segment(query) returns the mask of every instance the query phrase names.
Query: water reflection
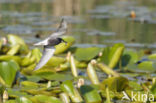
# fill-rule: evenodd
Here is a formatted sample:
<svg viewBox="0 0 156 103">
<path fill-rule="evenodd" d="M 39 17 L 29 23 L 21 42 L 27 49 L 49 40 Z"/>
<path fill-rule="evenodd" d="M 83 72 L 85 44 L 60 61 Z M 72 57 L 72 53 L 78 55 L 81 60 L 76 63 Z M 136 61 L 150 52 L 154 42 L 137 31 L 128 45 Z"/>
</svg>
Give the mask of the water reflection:
<svg viewBox="0 0 156 103">
<path fill-rule="evenodd" d="M 39 39 L 34 37 L 37 33 L 42 34 L 41 39 L 43 38 L 55 30 L 58 23 L 61 17 L 64 16 L 69 23 L 69 29 L 67 35 L 72 35 L 77 38 L 76 44 L 90 44 L 96 46 L 95 44 L 100 45 L 105 45 L 103 44 L 110 45 L 119 42 L 126 43 L 124 44 L 128 47 L 156 48 L 154 45 L 156 38 L 155 40 L 156 28 L 155 30 L 156 22 L 156 14 L 155 9 L 156 11 L 155 3 L 156 5 L 156 0 L 138 0 L 140 1 L 132 0 L 118 0 L 120 1 L 112 0 L 107 1 L 101 0 L 48 0 L 44 1 L 38 0 L 30 0 L 32 1 L 24 0 L 0 0 L 0 32 L 1 32 L 0 36 L 4 36 L 8 33 L 13 33 L 18 34 L 24 37 L 27 35 L 29 35 L 25 40 L 30 43 L 38 41 Z M 132 10 L 136 13 L 136 18 L 130 18 L 130 14 Z M 148 45 L 150 46 L 143 46 Z"/>
</svg>

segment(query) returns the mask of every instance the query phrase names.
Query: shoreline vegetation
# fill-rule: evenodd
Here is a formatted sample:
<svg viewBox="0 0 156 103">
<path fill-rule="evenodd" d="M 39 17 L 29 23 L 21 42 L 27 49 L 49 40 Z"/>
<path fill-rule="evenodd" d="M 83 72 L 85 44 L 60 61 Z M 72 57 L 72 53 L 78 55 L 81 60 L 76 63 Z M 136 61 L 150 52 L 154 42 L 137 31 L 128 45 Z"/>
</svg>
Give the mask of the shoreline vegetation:
<svg viewBox="0 0 156 103">
<path fill-rule="evenodd" d="M 46 101 L 46 103 L 69 103 L 73 102 L 80 103 L 100 103 L 105 102 L 109 103 L 118 101 L 123 102 L 130 102 L 128 99 L 122 100 L 126 93 L 131 100 L 135 100 L 132 102 L 146 102 L 149 100 L 146 98 L 136 97 L 142 94 L 156 94 L 156 87 L 155 78 L 156 64 L 155 62 L 156 58 L 156 54 L 151 54 L 147 55 L 140 51 L 129 50 L 125 48 L 124 44 L 117 43 L 110 47 L 101 48 L 97 47 L 92 47 L 82 48 L 71 46 L 74 44 L 75 38 L 68 36 L 64 36 L 63 39 L 67 42 L 66 46 L 63 42 L 55 47 L 56 49 L 55 55 L 50 59 L 46 65 L 39 70 L 33 71 L 34 67 L 40 59 L 42 55 L 41 51 L 37 48 L 29 49 L 29 46 L 25 43 L 23 39 L 18 36 L 14 34 L 8 34 L 6 39 L 0 39 L 0 44 L 0 102 L 11 103 L 42 103 Z M 131 93 L 131 92 L 135 93 L 136 95 L 135 99 Z M 155 100 L 155 96 L 151 100 Z"/>
</svg>

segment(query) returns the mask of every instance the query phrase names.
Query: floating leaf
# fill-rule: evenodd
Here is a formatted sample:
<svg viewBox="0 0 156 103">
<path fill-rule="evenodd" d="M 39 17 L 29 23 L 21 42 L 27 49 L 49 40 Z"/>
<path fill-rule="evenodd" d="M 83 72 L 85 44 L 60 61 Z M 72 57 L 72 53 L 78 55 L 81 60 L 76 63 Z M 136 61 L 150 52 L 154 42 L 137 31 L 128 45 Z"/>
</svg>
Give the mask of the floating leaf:
<svg viewBox="0 0 156 103">
<path fill-rule="evenodd" d="M 37 74 L 37 71 L 35 75 L 40 77 L 43 78 L 44 78 L 48 80 L 53 80 L 62 81 L 74 79 L 73 78 L 72 76 L 68 74 L 67 76 L 67 74 L 57 73 L 47 72 L 49 71 L 45 72 L 47 71 L 41 71 L 43 72 L 38 72 Z"/>
<path fill-rule="evenodd" d="M 37 89 L 40 85 L 34 82 L 28 81 L 24 81 L 20 83 L 22 84 L 21 85 L 24 87 L 28 87 L 35 88 Z"/>
<path fill-rule="evenodd" d="M 38 48 L 34 48 L 34 50 L 33 48 L 31 53 L 33 53 L 31 55 L 35 57 L 36 62 L 39 62 L 40 58 L 41 58 L 42 54 Z"/>
<path fill-rule="evenodd" d="M 132 64 L 136 63 L 139 59 L 139 57 L 137 53 L 134 51 L 130 50 L 128 51 L 124 51 L 121 61 L 122 61 L 122 66 L 127 66 L 128 64 Z"/>
<path fill-rule="evenodd" d="M 156 53 L 154 54 L 152 54 L 147 57 L 150 59 L 156 59 Z"/>
<path fill-rule="evenodd" d="M 105 48 L 103 52 L 103 55 L 100 57 L 101 61 L 102 61 L 106 64 L 111 68 L 114 68 L 116 66 L 120 59 L 122 55 L 124 49 L 124 45 L 119 43 L 120 44 L 115 44 L 114 46 L 110 48 L 110 47 Z"/>
<path fill-rule="evenodd" d="M 25 97 L 20 97 L 16 99 L 16 102 L 19 103 L 32 103 L 32 101 Z"/>
<path fill-rule="evenodd" d="M 146 72 L 144 73 L 150 72 L 154 72 L 156 69 L 155 70 L 156 66 L 156 63 L 152 61 L 144 61 L 138 64 L 139 65 L 135 64 L 130 64 L 126 66 L 126 70 L 128 70 L 132 72 Z"/>
<path fill-rule="evenodd" d="M 89 61 L 97 56 L 98 56 L 98 55 L 102 50 L 102 48 L 94 47 L 91 47 L 87 48 L 77 48 L 75 54 L 75 58 L 80 61 Z"/>
<path fill-rule="evenodd" d="M 58 66 L 66 61 L 65 58 L 53 56 L 47 63 L 46 66 L 49 66 L 54 67 Z"/>
<path fill-rule="evenodd" d="M 152 88 L 150 89 L 153 94 L 156 94 L 156 84 L 155 82 L 152 86 Z"/>
<path fill-rule="evenodd" d="M 21 58 L 19 56 L 15 56 L 5 55 L 1 55 L 0 57 L 0 61 L 6 61 L 13 60 L 16 61 L 19 65 L 21 62 Z"/>
<path fill-rule="evenodd" d="M 49 103 L 64 103 L 59 99 L 57 98 L 52 96 L 40 95 L 35 95 L 34 97 L 30 98 L 33 102 L 34 103 L 46 103 L 44 102 Z"/>
<path fill-rule="evenodd" d="M 146 71 L 149 72 L 154 72 L 156 69 L 155 67 L 154 69 L 154 62 L 150 61 L 145 61 L 139 64 L 138 65 L 139 70 L 142 70 L 146 72 Z"/>
<path fill-rule="evenodd" d="M 18 64 L 14 61 L 9 61 L 7 62 L 1 62 L 0 65 L 0 69 L 1 73 L 0 71 L 0 78 L 6 83 L 4 85 L 11 87 L 16 75 L 16 73 L 20 68 Z"/>
<path fill-rule="evenodd" d="M 14 54 L 18 53 L 18 51 L 20 47 L 20 45 L 18 44 L 12 47 L 11 48 L 7 53 L 7 55 L 16 55 Z"/>
<path fill-rule="evenodd" d="M 135 81 L 129 81 L 129 85 L 131 89 L 132 87 L 132 90 L 137 91 L 142 90 L 142 88 L 140 84 L 139 84 Z"/>
<path fill-rule="evenodd" d="M 73 102 L 74 102 L 78 103 L 83 101 L 77 89 L 75 88 L 74 87 L 72 83 L 72 81 L 68 81 L 70 80 L 63 82 L 63 84 L 61 84 L 61 89 L 70 96 L 70 97 L 72 101 Z"/>
<path fill-rule="evenodd" d="M 80 90 L 84 98 L 86 103 L 101 103 L 102 101 L 102 100 L 97 90 L 95 89 L 90 85 L 84 85 L 80 87 Z"/>
<path fill-rule="evenodd" d="M 128 79 L 124 77 L 112 77 L 107 79 L 106 79 L 101 83 L 100 88 L 103 90 L 105 90 L 105 87 L 108 86 L 109 90 L 117 92 L 120 92 L 124 90 L 128 87 Z"/>
<path fill-rule="evenodd" d="M 15 100 L 9 100 L 4 103 L 17 103 L 17 101 Z"/>
<path fill-rule="evenodd" d="M 10 34 L 6 37 L 8 37 L 8 40 L 11 45 L 11 46 L 20 45 L 20 53 L 27 53 L 29 49 L 28 48 L 28 47 L 25 43 L 23 39 L 22 39 L 16 35 L 12 34 Z"/>
<path fill-rule="evenodd" d="M 3 42 L 0 38 L 0 52 L 3 44 Z"/>
<path fill-rule="evenodd" d="M 39 49 L 36 48 L 34 49 L 30 52 L 26 55 L 28 56 L 26 56 L 22 59 L 21 64 L 23 66 L 27 66 L 33 64 L 35 62 L 39 62 L 40 59 L 42 55 Z"/>
<path fill-rule="evenodd" d="M 20 90 L 15 90 L 11 88 L 6 89 L 8 90 L 9 97 L 11 97 L 15 98 L 23 96 L 26 97 L 31 97 L 31 95 L 29 95 L 25 92 L 21 92 Z"/>
<path fill-rule="evenodd" d="M 63 37 L 63 40 L 67 42 L 67 44 L 63 43 L 59 44 L 60 45 L 55 46 L 56 50 L 54 54 L 60 54 L 64 52 L 74 43 L 75 39 L 74 38 L 70 36 L 65 36 L 67 37 Z"/>
<path fill-rule="evenodd" d="M 35 61 L 35 57 L 33 56 L 31 57 L 24 57 L 21 62 L 20 65 L 23 66 L 27 66 L 33 64 Z"/>
</svg>

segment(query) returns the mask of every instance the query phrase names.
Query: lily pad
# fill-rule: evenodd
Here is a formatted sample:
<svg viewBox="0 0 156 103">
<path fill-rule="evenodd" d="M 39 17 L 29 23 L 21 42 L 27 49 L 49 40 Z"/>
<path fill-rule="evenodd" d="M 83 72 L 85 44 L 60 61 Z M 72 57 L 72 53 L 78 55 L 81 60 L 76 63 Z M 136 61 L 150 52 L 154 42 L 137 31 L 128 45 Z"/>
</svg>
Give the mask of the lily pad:
<svg viewBox="0 0 156 103">
<path fill-rule="evenodd" d="M 145 71 L 146 73 L 146 71 L 153 72 L 156 70 L 156 68 L 154 68 L 154 65 L 155 63 L 151 61 L 145 61 L 143 62 L 139 64 L 138 63 L 138 68 L 141 70 Z"/>
<path fill-rule="evenodd" d="M 134 51 L 130 50 L 128 51 L 124 51 L 123 55 L 121 61 L 122 59 L 122 66 L 126 66 L 131 63 L 132 65 L 132 63 L 136 63 L 139 59 L 139 57 L 137 53 Z"/>
<path fill-rule="evenodd" d="M 77 89 L 75 88 L 74 87 L 72 81 L 66 80 L 68 81 L 63 82 L 60 87 L 63 91 L 69 95 L 72 101 L 72 102 L 81 103 L 83 101 L 82 98 L 79 93 Z"/>
<path fill-rule="evenodd" d="M 39 72 L 35 74 L 35 75 L 48 80 L 54 80 L 61 81 L 72 80 L 73 79 L 72 75 L 67 74 L 69 75 L 60 73 L 55 73 L 43 71 L 44 72 Z"/>
<path fill-rule="evenodd" d="M 41 85 L 37 83 L 29 81 L 24 81 L 22 82 L 21 83 L 22 87 L 30 87 L 36 89 L 40 87 Z"/>
<path fill-rule="evenodd" d="M 30 55 L 34 56 L 36 61 L 39 62 L 40 58 L 41 58 L 42 54 L 38 48 L 34 48 L 32 51 L 32 54 Z"/>
<path fill-rule="evenodd" d="M 25 97 L 20 97 L 16 99 L 16 102 L 19 103 L 32 103 L 32 101 Z"/>
<path fill-rule="evenodd" d="M 128 79 L 124 77 L 112 77 L 107 79 L 106 79 L 101 83 L 100 88 L 103 90 L 105 90 L 105 87 L 108 86 L 109 90 L 116 92 L 120 92 L 126 89 L 129 85 Z"/>
<path fill-rule="evenodd" d="M 16 45 L 20 45 L 20 53 L 27 53 L 29 49 L 28 48 L 28 47 L 25 43 L 23 39 L 18 36 L 13 34 L 10 34 L 6 37 L 8 37 L 8 40 L 12 47 Z"/>
<path fill-rule="evenodd" d="M 9 55 L 16 55 L 14 54 L 18 53 L 19 49 L 20 49 L 20 45 L 18 44 L 12 47 L 11 48 L 7 53 Z"/>
<path fill-rule="evenodd" d="M 5 86 L 11 87 L 16 75 L 16 73 L 20 68 L 18 64 L 14 61 L 9 61 L 7 62 L 1 62 L 0 65 L 0 72 L 1 70 L 0 74 L 0 78 L 4 81 L 4 85 L 7 85 Z"/>
<path fill-rule="evenodd" d="M 58 66 L 66 61 L 66 59 L 65 58 L 53 56 L 47 63 L 46 66 L 50 66 L 54 67 Z"/>
<path fill-rule="evenodd" d="M 80 90 L 84 98 L 86 103 L 101 103 L 102 99 L 101 99 L 100 95 L 97 90 L 92 87 L 91 85 L 85 85 L 81 86 Z"/>
<path fill-rule="evenodd" d="M 10 97 L 11 97 L 15 98 L 23 96 L 26 97 L 31 97 L 31 95 L 26 94 L 28 93 L 22 92 L 19 90 L 15 90 L 11 88 L 7 88 L 9 89 L 7 90 Z"/>
<path fill-rule="evenodd" d="M 143 89 L 140 84 L 139 84 L 135 81 L 129 81 L 129 85 L 132 89 L 134 91 L 139 91 Z"/>
<path fill-rule="evenodd" d="M 154 54 L 152 54 L 148 56 L 149 59 L 153 59 L 156 60 L 156 53 Z"/>
<path fill-rule="evenodd" d="M 17 103 L 17 101 L 15 100 L 9 100 L 4 103 Z"/>
<path fill-rule="evenodd" d="M 35 48 L 30 52 L 22 59 L 21 64 L 23 66 L 27 66 L 33 64 L 35 62 L 39 62 L 40 58 L 41 58 L 42 54 L 38 48 Z"/>
<path fill-rule="evenodd" d="M 23 66 L 28 66 L 34 63 L 35 61 L 35 57 L 33 56 L 29 57 L 24 57 L 21 61 L 20 65 Z"/>
<path fill-rule="evenodd" d="M 2 47 L 3 42 L 0 38 L 0 52 Z"/>
<path fill-rule="evenodd" d="M 124 45 L 119 43 L 120 44 L 115 44 L 114 46 L 110 48 L 110 47 L 105 48 L 103 52 L 103 54 L 100 58 L 100 60 L 106 64 L 111 68 L 114 68 L 117 64 L 121 58 L 124 48 Z"/>
<path fill-rule="evenodd" d="M 77 48 L 75 52 L 75 58 L 80 61 L 89 61 L 97 56 L 98 56 L 98 55 L 102 50 L 102 48 L 94 47 L 91 47 L 87 48 Z"/>
<path fill-rule="evenodd" d="M 41 95 L 37 95 L 35 96 L 31 98 L 30 98 L 33 102 L 34 103 L 45 103 L 45 101 L 48 103 L 64 103 L 59 99 L 58 98 L 51 96 Z"/>
<path fill-rule="evenodd" d="M 5 55 L 1 55 L 0 57 L 0 61 L 6 61 L 13 60 L 16 61 L 19 65 L 21 61 L 21 58 L 18 56 Z"/>
</svg>

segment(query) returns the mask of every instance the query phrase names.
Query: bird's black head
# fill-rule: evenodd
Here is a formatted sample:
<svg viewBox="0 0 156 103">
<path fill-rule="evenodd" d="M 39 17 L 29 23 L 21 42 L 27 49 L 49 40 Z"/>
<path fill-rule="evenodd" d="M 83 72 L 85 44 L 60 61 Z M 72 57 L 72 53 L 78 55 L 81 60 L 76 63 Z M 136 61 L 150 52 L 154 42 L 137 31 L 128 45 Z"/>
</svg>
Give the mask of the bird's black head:
<svg viewBox="0 0 156 103">
<path fill-rule="evenodd" d="M 59 42 L 62 43 L 62 42 L 66 44 L 67 42 L 62 39 L 63 38 L 58 38 Z"/>
</svg>

